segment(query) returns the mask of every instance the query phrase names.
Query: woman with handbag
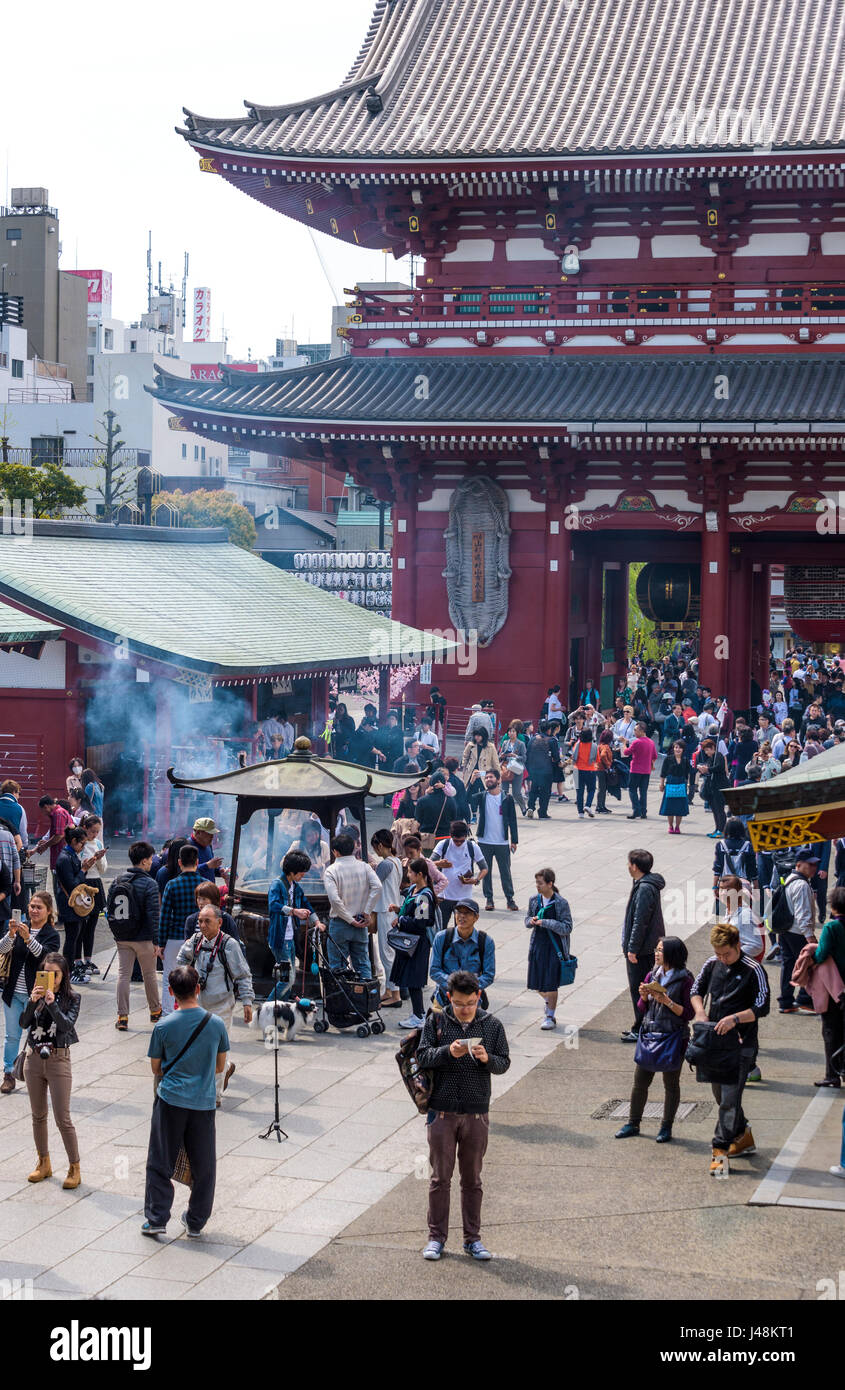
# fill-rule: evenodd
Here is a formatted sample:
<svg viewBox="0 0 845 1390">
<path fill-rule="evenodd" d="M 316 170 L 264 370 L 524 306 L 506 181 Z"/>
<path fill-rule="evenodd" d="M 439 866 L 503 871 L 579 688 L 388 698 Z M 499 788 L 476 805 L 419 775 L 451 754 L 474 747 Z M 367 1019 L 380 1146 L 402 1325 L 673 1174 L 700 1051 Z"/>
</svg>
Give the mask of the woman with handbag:
<svg viewBox="0 0 845 1390">
<path fill-rule="evenodd" d="M 522 787 L 525 771 L 526 746 L 521 736 L 522 726 L 521 721 L 513 721 L 501 742 L 499 753 L 502 770 L 502 782 L 510 785 L 511 793 L 523 816 L 527 813 Z"/>
<path fill-rule="evenodd" d="M 38 891 L 30 898 L 26 922 L 13 920 L 9 924 L 7 933 L 0 941 L 0 979 L 5 1019 L 4 1076 L 0 1091 L 3 1096 L 15 1090 L 16 1080 L 13 1070 L 18 1054 L 22 1032 L 21 1017 L 35 983 L 35 976 L 44 954 L 58 951 L 60 944 L 52 895 Z"/>
<path fill-rule="evenodd" d="M 524 925 L 533 929 L 529 944 L 527 988 L 541 993 L 545 1001 L 545 1016 L 540 1026 L 543 1031 L 556 1028 L 556 1009 L 564 964 L 570 964 L 575 958 L 570 956 L 569 945 L 572 928 L 572 918 L 568 902 L 559 894 L 555 886 L 555 872 L 550 868 L 543 868 L 535 874 L 536 894 L 531 897 Z"/>
<path fill-rule="evenodd" d="M 672 1126 L 680 1101 L 680 1079 L 688 1038 L 688 1024 L 695 1014 L 690 1002 L 693 977 L 686 967 L 688 955 L 686 944 L 678 937 L 664 937 L 656 944 L 654 968 L 639 987 L 638 1009 L 642 1015 L 635 1053 L 635 1071 L 628 1121 L 613 1137 L 624 1138 L 639 1135 L 641 1121 L 650 1087 L 656 1072 L 662 1072 L 664 1087 L 664 1111 L 656 1142 L 665 1143 L 672 1140 Z"/>
<path fill-rule="evenodd" d="M 70 1047 L 79 1040 L 75 1029 L 80 1007 L 80 996 L 71 989 L 67 960 L 59 953 L 48 953 L 42 959 L 40 967 L 54 977 L 49 985 L 35 983 L 21 1018 L 21 1026 L 28 1030 L 24 1074 L 30 1101 L 33 1131 L 38 1160 L 36 1167 L 27 1180 L 35 1184 L 53 1175 L 48 1148 L 48 1092 L 55 1122 L 64 1144 L 70 1166 L 62 1188 L 69 1190 L 79 1187 L 81 1180 L 79 1150 L 76 1132 L 70 1116 L 70 1099 L 72 1083 Z"/>
<path fill-rule="evenodd" d="M 96 900 L 94 908 L 82 922 L 79 937 L 78 955 L 85 968 L 84 973 L 89 977 L 100 973 L 92 958 L 94 937 L 100 914 L 105 909 L 105 895 L 102 877 L 108 870 L 105 847 L 102 840 L 103 828 L 102 821 L 97 814 L 85 816 L 80 824 L 86 835 L 86 842 L 81 853 L 81 864 L 87 882 L 95 892 Z"/>
<path fill-rule="evenodd" d="M 663 795 L 658 815 L 668 817 L 670 834 L 680 834 L 680 820 L 689 814 L 688 790 L 691 774 L 690 764 L 686 754 L 686 746 L 682 740 L 676 739 L 672 746 L 672 751 L 664 759 L 661 774 L 660 789 Z"/>
<path fill-rule="evenodd" d="M 391 902 L 388 910 L 399 914 L 396 927 L 388 933 L 387 940 L 395 952 L 390 974 L 391 991 L 407 988 L 411 1002 L 411 1015 L 399 1023 L 400 1027 L 409 1029 L 422 1028 L 425 1021 L 424 1015 L 423 992 L 428 980 L 430 946 L 437 927 L 437 906 L 428 861 L 421 857 L 410 860 L 408 867 L 409 890 L 401 906 Z"/>
</svg>

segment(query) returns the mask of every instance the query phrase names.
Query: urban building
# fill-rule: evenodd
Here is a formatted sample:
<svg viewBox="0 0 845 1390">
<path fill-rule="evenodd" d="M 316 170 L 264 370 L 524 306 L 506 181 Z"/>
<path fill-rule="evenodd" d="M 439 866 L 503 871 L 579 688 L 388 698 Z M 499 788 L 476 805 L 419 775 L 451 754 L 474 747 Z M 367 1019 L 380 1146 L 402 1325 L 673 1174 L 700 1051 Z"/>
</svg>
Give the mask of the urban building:
<svg viewBox="0 0 845 1390">
<path fill-rule="evenodd" d="M 345 335 L 348 357 L 257 379 L 227 370 L 214 390 L 161 370 L 156 396 L 199 434 L 329 465 L 393 507 L 394 617 L 476 634 L 478 684 L 506 717 L 535 715 L 548 686 L 604 678 L 610 687 L 624 668 L 629 562 L 662 562 L 698 589 L 700 678 L 740 710 L 769 676 L 771 564 L 784 563 L 785 609 L 798 636 L 845 637 L 845 542 L 834 527 L 819 533 L 819 508 L 845 481 L 843 334 L 845 235 L 841 228 L 842 117 L 836 51 L 826 40 L 827 0 L 775 7 L 750 0 L 713 20 L 712 0 L 689 0 L 680 37 L 675 0 L 621 6 L 590 0 L 574 5 L 490 0 L 468 25 L 466 0 L 407 0 L 379 5 L 349 78 L 318 96 L 222 121 L 188 112 L 184 137 L 201 158 L 201 169 L 291 218 L 355 244 L 416 258 L 414 284 L 358 290 Z M 455 668 L 431 672 L 452 703 L 467 704 Z"/>
</svg>

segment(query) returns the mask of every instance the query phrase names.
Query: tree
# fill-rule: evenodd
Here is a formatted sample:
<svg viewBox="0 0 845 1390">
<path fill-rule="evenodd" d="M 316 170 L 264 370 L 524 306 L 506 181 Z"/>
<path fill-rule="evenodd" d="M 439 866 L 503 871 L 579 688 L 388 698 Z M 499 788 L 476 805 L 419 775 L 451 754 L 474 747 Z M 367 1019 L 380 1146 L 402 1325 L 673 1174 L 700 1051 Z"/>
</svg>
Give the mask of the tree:
<svg viewBox="0 0 845 1390">
<path fill-rule="evenodd" d="M 103 447 L 104 452 L 93 465 L 100 479 L 92 485 L 92 490 L 103 499 L 103 520 L 111 522 L 119 508 L 124 504 L 137 505 L 137 465 L 120 452 L 124 445 L 123 439 L 119 438 L 120 428 L 115 412 L 108 408 L 99 424 L 101 432 L 93 435 L 94 440 Z"/>
<path fill-rule="evenodd" d="M 254 546 L 257 538 L 254 520 L 248 510 L 240 504 L 232 493 L 224 490 L 216 491 L 200 489 L 189 493 L 183 493 L 180 489 L 172 493 L 159 493 L 155 500 L 156 507 L 163 502 L 169 503 L 177 510 L 182 525 L 190 527 L 226 527 L 232 543 L 250 551 Z"/>
<path fill-rule="evenodd" d="M 37 466 L 0 462 L 0 495 L 10 503 L 17 501 L 24 505 L 28 500 L 32 500 L 32 515 L 37 518 L 60 518 L 63 509 L 84 506 L 86 494 L 84 488 L 72 480 L 60 465 L 50 462 Z"/>
<path fill-rule="evenodd" d="M 662 642 L 654 630 L 653 625 L 642 612 L 636 599 L 636 585 L 638 576 L 644 567 L 644 563 L 631 563 L 629 567 L 628 646 L 629 652 L 633 655 L 641 656 L 650 661 L 658 660 L 668 647 L 668 643 Z"/>
</svg>

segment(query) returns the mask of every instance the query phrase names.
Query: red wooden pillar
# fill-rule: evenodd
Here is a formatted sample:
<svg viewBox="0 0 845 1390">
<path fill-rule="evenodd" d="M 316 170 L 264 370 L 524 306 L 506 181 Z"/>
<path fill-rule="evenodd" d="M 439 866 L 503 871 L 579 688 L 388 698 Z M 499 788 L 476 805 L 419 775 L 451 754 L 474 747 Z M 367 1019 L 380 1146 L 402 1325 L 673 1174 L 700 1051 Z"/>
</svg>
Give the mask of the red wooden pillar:
<svg viewBox="0 0 845 1390">
<path fill-rule="evenodd" d="M 768 564 L 754 565 L 752 576 L 751 599 L 751 678 L 756 681 L 762 690 L 769 687 L 770 657 L 771 607 L 771 568 Z"/>
<path fill-rule="evenodd" d="M 727 587 L 729 559 L 729 537 L 726 508 L 723 503 L 718 509 L 706 509 L 701 546 L 701 609 L 699 655 L 699 682 L 709 687 L 715 696 L 726 686 L 730 653 L 728 622 Z"/>
<path fill-rule="evenodd" d="M 730 707 L 734 712 L 748 708 L 751 670 L 751 567 L 741 554 L 731 555 L 728 585 L 728 611 L 731 625 L 730 642 L 730 659 L 728 665 L 726 690 L 714 691 L 715 698 L 725 692 Z"/>
<path fill-rule="evenodd" d="M 571 550 L 569 533 L 565 528 L 565 509 L 561 500 L 547 502 L 544 591 L 545 631 L 543 677 L 544 692 L 558 683 L 561 687 L 563 705 L 567 704 L 569 687 L 571 576 Z"/>
<path fill-rule="evenodd" d="M 585 642 L 585 662 L 583 674 L 584 687 L 589 680 L 598 688 L 602 667 L 601 657 L 603 642 L 603 567 L 601 557 L 591 552 L 588 564 L 588 582 L 586 607 L 587 631 Z"/>
<path fill-rule="evenodd" d="M 392 607 L 392 618 L 412 626 L 417 626 L 416 579 L 416 499 L 412 496 L 396 505 L 394 511 Z"/>
<path fill-rule="evenodd" d="M 603 708 L 611 708 L 619 676 L 627 670 L 628 590 L 629 578 L 627 564 L 610 562 L 611 567 L 604 565 L 605 606 L 603 647 L 613 653 L 606 663 L 602 663 L 603 684 L 599 685 Z"/>
</svg>

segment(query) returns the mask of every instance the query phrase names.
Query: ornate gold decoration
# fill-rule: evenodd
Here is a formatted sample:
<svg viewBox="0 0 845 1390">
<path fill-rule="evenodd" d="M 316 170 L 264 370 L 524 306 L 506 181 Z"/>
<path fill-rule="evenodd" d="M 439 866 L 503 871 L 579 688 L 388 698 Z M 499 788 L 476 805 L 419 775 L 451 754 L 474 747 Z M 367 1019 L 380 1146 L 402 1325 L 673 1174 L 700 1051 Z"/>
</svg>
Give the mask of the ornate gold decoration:
<svg viewBox="0 0 845 1390">
<path fill-rule="evenodd" d="M 799 813 L 790 812 L 774 817 L 760 820 L 754 819 L 750 820 L 747 827 L 754 852 L 764 852 L 807 844 L 811 839 L 810 831 L 819 821 L 823 807 Z"/>
</svg>

